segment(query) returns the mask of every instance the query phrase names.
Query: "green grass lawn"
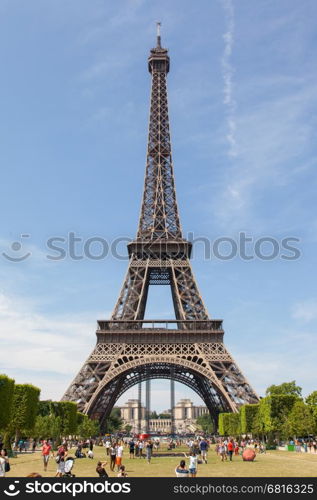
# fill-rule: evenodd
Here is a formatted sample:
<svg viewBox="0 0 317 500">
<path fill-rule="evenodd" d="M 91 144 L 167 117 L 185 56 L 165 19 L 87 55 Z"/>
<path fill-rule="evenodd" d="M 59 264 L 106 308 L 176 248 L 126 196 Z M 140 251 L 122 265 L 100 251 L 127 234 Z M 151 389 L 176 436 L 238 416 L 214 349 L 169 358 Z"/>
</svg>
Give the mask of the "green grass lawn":
<svg viewBox="0 0 317 500">
<path fill-rule="evenodd" d="M 208 463 L 199 465 L 197 477 L 317 477 L 317 454 L 276 451 L 269 451 L 265 454 L 257 455 L 255 462 L 243 462 L 241 456 L 233 457 L 233 462 L 221 462 L 213 447 L 208 454 Z M 125 449 L 122 462 L 125 466 L 129 477 L 175 477 L 174 469 L 182 457 L 154 457 L 149 465 L 145 459 L 134 458 L 129 460 L 128 448 Z M 44 474 L 41 453 L 38 451 L 33 454 L 19 454 L 17 458 L 10 459 L 11 469 L 5 477 L 23 477 L 32 472 L 37 472 L 46 477 L 51 477 L 55 475 L 57 467 L 54 459 L 50 459 L 47 472 Z M 95 446 L 94 451 L 95 456 L 93 460 L 86 458 L 76 460 L 74 465 L 73 472 L 77 477 L 97 477 L 95 470 L 98 460 L 106 460 L 104 447 Z M 109 463 L 106 469 L 110 477 L 115 477 L 116 473 L 110 472 Z M 74 454 L 75 450 L 71 450 L 69 454 Z M 180 448 L 174 451 L 179 452 Z"/>
</svg>

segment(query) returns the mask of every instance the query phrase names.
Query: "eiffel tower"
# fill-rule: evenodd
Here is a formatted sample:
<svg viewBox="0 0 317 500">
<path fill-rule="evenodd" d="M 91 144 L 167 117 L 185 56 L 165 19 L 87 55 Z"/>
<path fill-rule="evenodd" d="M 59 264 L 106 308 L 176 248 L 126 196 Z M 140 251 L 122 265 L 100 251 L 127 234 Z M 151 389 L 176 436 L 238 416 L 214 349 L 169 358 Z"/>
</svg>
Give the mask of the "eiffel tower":
<svg viewBox="0 0 317 500">
<path fill-rule="evenodd" d="M 152 81 L 146 169 L 143 198 L 138 229 L 136 238 L 128 244 L 129 264 L 120 294 L 110 320 L 98 320 L 96 346 L 65 393 L 62 399 L 76 402 L 79 410 L 104 423 L 115 403 L 123 393 L 136 384 L 153 379 L 170 379 L 187 385 L 202 398 L 216 423 L 219 412 L 237 412 L 241 404 L 258 402 L 258 397 L 244 376 L 223 342 L 224 333 L 221 320 L 210 318 L 199 291 L 190 265 L 191 243 L 183 238 L 176 198 L 169 126 L 167 87 L 166 79 L 170 64 L 168 50 L 161 46 L 160 26 L 158 22 L 157 45 L 149 52 L 148 67 Z M 158 320 L 144 320 L 149 285 L 170 285 L 176 319 Z"/>
</svg>

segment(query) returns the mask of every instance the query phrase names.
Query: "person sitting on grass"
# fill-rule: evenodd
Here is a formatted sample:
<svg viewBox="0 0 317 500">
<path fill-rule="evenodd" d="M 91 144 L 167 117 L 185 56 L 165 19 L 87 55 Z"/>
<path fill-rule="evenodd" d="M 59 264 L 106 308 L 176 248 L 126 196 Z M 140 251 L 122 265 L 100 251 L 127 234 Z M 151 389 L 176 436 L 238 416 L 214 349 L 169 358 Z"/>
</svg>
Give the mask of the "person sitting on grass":
<svg viewBox="0 0 317 500">
<path fill-rule="evenodd" d="M 97 464 L 96 471 L 98 473 L 99 477 L 103 478 L 107 478 L 109 477 L 105 469 L 105 467 L 107 464 L 107 462 L 100 462 L 100 460 Z"/>
<path fill-rule="evenodd" d="M 176 477 L 180 477 L 184 478 L 185 477 L 189 477 L 189 471 L 186 467 L 186 465 L 185 460 L 181 460 L 179 465 L 175 468 L 175 471 Z"/>
<path fill-rule="evenodd" d="M 117 475 L 117 477 L 127 477 L 128 475 L 125 471 L 125 466 L 123 465 L 121 465 L 119 471 Z"/>
<path fill-rule="evenodd" d="M 84 458 L 86 457 L 85 453 L 83 453 L 82 449 L 83 447 L 81 443 L 79 443 L 75 452 L 75 457 L 78 458 Z"/>
</svg>

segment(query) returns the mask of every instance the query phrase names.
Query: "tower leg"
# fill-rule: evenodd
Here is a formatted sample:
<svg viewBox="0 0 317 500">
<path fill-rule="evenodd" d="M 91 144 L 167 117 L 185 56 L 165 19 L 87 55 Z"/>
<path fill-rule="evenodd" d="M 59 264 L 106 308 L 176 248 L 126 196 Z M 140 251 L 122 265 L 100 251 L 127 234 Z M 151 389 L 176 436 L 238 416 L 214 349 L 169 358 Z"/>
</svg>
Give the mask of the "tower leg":
<svg viewBox="0 0 317 500">
<path fill-rule="evenodd" d="M 150 395 L 151 383 L 150 379 L 147 379 L 146 382 L 146 433 L 149 433 L 150 429 Z"/>
<path fill-rule="evenodd" d="M 138 433 L 140 434 L 142 431 L 142 383 L 140 382 L 138 386 Z"/>
<path fill-rule="evenodd" d="M 170 393 L 171 403 L 170 401 L 171 407 L 171 434 L 174 435 L 175 433 L 175 388 L 174 371 L 175 370 L 171 369 L 171 374 L 170 389 Z"/>
</svg>

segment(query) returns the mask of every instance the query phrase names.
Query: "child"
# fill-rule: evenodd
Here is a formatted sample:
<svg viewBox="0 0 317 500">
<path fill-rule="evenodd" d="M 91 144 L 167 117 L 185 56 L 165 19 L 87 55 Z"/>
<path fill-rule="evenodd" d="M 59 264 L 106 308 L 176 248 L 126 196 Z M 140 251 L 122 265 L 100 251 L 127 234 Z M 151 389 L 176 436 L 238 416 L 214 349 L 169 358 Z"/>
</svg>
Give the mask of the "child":
<svg viewBox="0 0 317 500">
<path fill-rule="evenodd" d="M 125 471 L 125 466 L 123 465 L 121 465 L 117 477 L 127 477 L 128 474 Z"/>
<path fill-rule="evenodd" d="M 190 452 L 189 461 L 189 471 L 190 477 L 196 477 L 197 473 L 197 469 L 198 459 L 195 452 L 193 451 Z M 188 457 L 186 454 L 184 455 L 187 457 Z"/>
<path fill-rule="evenodd" d="M 221 461 L 227 460 L 226 447 L 224 443 L 222 441 L 219 445 L 219 454 L 221 457 Z"/>
</svg>

